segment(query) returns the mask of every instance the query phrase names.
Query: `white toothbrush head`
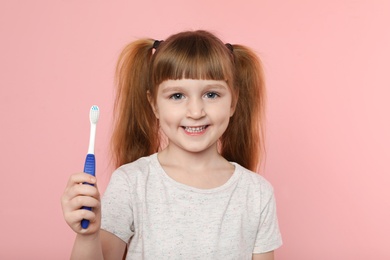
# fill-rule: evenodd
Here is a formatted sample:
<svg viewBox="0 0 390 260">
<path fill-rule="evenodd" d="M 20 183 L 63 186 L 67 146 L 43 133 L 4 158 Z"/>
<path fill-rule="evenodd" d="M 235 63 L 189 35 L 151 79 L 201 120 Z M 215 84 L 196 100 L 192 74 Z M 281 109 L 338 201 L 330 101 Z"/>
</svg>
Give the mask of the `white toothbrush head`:
<svg viewBox="0 0 390 260">
<path fill-rule="evenodd" d="M 96 128 L 99 117 L 100 111 L 98 106 L 94 105 L 93 105 L 90 110 L 90 115 L 89 113 L 90 121 L 90 138 L 89 143 L 88 154 L 94 154 L 94 145 L 96 132 Z"/>
<path fill-rule="evenodd" d="M 100 111 L 98 106 L 94 105 L 93 105 L 90 110 L 90 120 L 91 124 L 97 124 L 99 117 Z"/>
</svg>

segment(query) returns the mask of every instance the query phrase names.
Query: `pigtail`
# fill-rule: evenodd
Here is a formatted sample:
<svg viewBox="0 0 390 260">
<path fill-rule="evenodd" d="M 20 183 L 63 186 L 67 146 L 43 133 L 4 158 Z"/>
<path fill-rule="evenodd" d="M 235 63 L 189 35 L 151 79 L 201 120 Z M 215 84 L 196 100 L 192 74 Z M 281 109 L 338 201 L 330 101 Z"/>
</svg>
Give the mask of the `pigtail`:
<svg viewBox="0 0 390 260">
<path fill-rule="evenodd" d="M 114 107 L 114 127 L 111 141 L 114 167 L 118 167 L 122 165 L 136 160 L 141 157 L 149 155 L 157 151 L 159 145 L 158 136 L 158 127 L 157 122 L 147 98 L 147 91 L 150 86 L 150 63 L 154 41 L 150 39 L 143 39 L 134 42 L 126 46 L 120 55 L 116 69 L 116 81 L 117 89 Z"/>
<path fill-rule="evenodd" d="M 235 74 L 234 86 L 238 89 L 238 96 L 235 113 L 232 117 L 228 127 L 221 139 L 221 153 L 227 160 L 236 162 L 248 169 L 253 171 L 257 171 L 264 153 L 264 127 L 263 123 L 265 118 L 265 87 L 262 67 L 259 59 L 255 53 L 247 47 L 240 45 L 233 45 L 234 66 Z"/>
</svg>

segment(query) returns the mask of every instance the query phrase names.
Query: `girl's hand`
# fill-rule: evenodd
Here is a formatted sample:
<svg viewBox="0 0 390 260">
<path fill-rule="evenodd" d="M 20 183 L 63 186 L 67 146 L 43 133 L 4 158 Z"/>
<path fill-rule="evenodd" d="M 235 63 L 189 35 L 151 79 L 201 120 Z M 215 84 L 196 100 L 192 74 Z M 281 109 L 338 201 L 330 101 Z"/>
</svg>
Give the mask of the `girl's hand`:
<svg viewBox="0 0 390 260">
<path fill-rule="evenodd" d="M 70 176 L 68 183 L 62 196 L 61 201 L 64 218 L 67 223 L 76 233 L 81 234 L 90 235 L 94 234 L 98 235 L 98 231 L 100 230 L 101 218 L 101 214 L 100 195 L 96 183 L 96 178 L 86 173 L 77 173 Z M 89 225 L 87 229 L 82 229 L 81 224 L 82 219 L 86 219 L 90 221 Z M 92 207 L 92 211 L 81 209 L 83 206 Z M 89 183 L 94 184 L 94 186 L 86 184 L 82 183 Z"/>
</svg>

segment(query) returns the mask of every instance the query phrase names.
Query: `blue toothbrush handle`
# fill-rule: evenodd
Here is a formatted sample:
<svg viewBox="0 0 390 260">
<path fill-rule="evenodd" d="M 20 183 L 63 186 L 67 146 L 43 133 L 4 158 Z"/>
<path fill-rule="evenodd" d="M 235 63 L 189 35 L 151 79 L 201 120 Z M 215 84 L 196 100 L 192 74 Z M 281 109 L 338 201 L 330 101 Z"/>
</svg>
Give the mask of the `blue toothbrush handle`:
<svg viewBox="0 0 390 260">
<path fill-rule="evenodd" d="M 84 172 L 89 174 L 93 176 L 95 176 L 95 169 L 96 165 L 95 162 L 95 158 L 94 154 L 87 154 L 84 166 Z M 81 225 L 83 229 L 84 229 L 88 228 L 89 224 L 89 220 L 84 219 L 81 221 Z M 92 210 L 92 208 L 83 206 L 82 209 Z M 92 185 L 94 184 L 89 184 Z"/>
</svg>

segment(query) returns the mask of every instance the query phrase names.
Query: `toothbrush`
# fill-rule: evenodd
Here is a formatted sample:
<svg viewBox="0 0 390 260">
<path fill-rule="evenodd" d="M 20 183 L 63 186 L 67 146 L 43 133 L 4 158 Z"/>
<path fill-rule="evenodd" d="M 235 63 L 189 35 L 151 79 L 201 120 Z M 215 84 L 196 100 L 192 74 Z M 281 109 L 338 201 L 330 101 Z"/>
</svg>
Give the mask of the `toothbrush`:
<svg viewBox="0 0 390 260">
<path fill-rule="evenodd" d="M 96 132 L 96 128 L 99 117 L 99 107 L 95 105 L 93 105 L 90 110 L 89 119 L 90 117 L 90 135 L 88 153 L 86 157 L 85 163 L 84 166 L 84 172 L 93 175 L 91 176 L 95 176 L 95 161 L 94 148 Z M 89 224 L 89 220 L 84 219 L 80 222 L 83 229 L 84 229 L 88 228 Z M 92 208 L 83 206 L 82 209 L 92 210 Z"/>
</svg>

